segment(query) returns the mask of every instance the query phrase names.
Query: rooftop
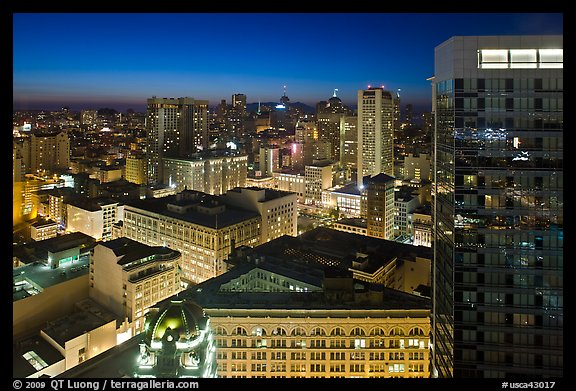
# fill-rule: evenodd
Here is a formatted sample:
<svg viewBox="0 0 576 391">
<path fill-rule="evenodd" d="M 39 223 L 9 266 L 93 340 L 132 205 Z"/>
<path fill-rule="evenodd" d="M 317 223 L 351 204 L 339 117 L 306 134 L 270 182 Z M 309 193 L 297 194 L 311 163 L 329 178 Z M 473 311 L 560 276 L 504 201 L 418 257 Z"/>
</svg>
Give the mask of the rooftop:
<svg viewBox="0 0 576 391">
<path fill-rule="evenodd" d="M 112 249 L 115 255 L 120 258 L 117 263 L 120 265 L 126 265 L 135 261 L 150 257 L 159 258 L 163 258 L 176 257 L 180 255 L 180 252 L 163 246 L 150 246 L 125 237 L 121 237 L 110 241 L 98 243 L 100 245 Z"/>
<path fill-rule="evenodd" d="M 227 191 L 230 192 L 240 193 L 246 190 L 258 192 L 264 192 L 264 199 L 258 202 L 266 202 L 275 199 L 281 198 L 296 193 L 287 191 L 256 187 L 257 186 L 250 186 L 248 187 L 236 187 Z"/>
<path fill-rule="evenodd" d="M 65 359 L 63 355 L 54 347 L 39 335 L 35 335 L 35 336 L 13 343 L 13 361 L 13 378 L 25 378 L 39 371 L 22 355 L 32 351 L 43 361 L 49 366 Z"/>
<path fill-rule="evenodd" d="M 233 310 L 240 309 L 250 309 L 267 311 L 271 313 L 275 310 L 279 312 L 305 310 L 324 310 L 333 312 L 333 316 L 339 316 L 335 313 L 339 310 L 342 316 L 350 316 L 349 310 L 429 310 L 431 306 L 430 300 L 425 298 L 381 286 L 353 279 L 355 293 L 359 294 L 366 293 L 370 290 L 382 292 L 382 296 L 379 301 L 361 300 L 345 300 L 341 298 L 336 298 L 325 291 L 305 292 L 228 292 L 220 290 L 221 285 L 228 282 L 233 278 L 237 278 L 239 274 L 232 274 L 233 270 L 214 278 L 210 279 L 192 287 L 177 296 L 192 300 L 207 310 L 214 309 L 218 310 L 227 309 Z M 278 269 L 276 273 L 283 275 Z"/>
<path fill-rule="evenodd" d="M 159 214 L 165 216 L 210 228 L 221 228 L 236 224 L 259 216 L 258 213 L 244 210 L 227 206 L 224 211 L 212 214 L 207 214 L 193 209 L 189 209 L 184 213 L 168 210 L 168 204 L 172 204 L 177 205 L 180 201 L 176 195 L 171 195 L 166 197 L 132 201 L 127 204 L 127 209 L 131 207 Z M 187 204 L 195 204 L 200 205 L 200 201 L 188 200 Z M 207 194 L 205 196 L 215 197 Z"/>
<path fill-rule="evenodd" d="M 77 198 L 69 200 L 69 204 L 77 207 L 84 210 L 91 211 L 98 211 L 102 210 L 102 206 L 110 205 L 114 204 L 118 204 L 118 201 L 103 197 L 98 198 L 90 198 L 92 199 L 84 198 Z"/>
<path fill-rule="evenodd" d="M 346 225 L 363 228 L 367 228 L 367 223 L 366 219 L 362 218 L 344 218 L 337 220 L 335 223 Z"/>
<path fill-rule="evenodd" d="M 61 346 L 65 348 L 65 343 L 77 337 L 113 321 L 117 320 L 116 316 L 94 302 L 88 299 L 83 301 L 84 305 L 81 311 L 57 319 L 53 321 L 49 321 L 48 325 L 41 330 Z"/>
<path fill-rule="evenodd" d="M 394 257 L 401 257 L 408 259 L 418 253 L 429 254 L 430 248 L 417 247 L 380 239 L 357 235 L 320 227 L 306 233 L 298 237 L 284 236 L 252 249 L 241 246 L 228 262 L 234 265 L 228 272 L 203 282 L 182 292 L 178 296 L 193 300 L 205 309 L 240 309 L 285 310 L 346 310 L 359 309 L 382 310 L 424 310 L 430 308 L 430 300 L 425 298 L 361 281 L 352 279 L 348 269 L 359 251 L 368 256 L 368 260 L 378 266 Z M 294 291 L 263 291 L 259 288 L 249 291 L 231 291 L 222 287 L 255 270 L 266 270 L 276 281 L 284 277 L 319 287 L 321 291 L 298 292 Z M 354 290 L 347 293 L 353 295 L 354 299 L 335 298 L 326 287 L 327 276 L 347 279 Z M 375 301 L 356 297 L 369 292 L 381 292 L 381 299 Z"/>
<path fill-rule="evenodd" d="M 40 219 L 32 224 L 31 226 L 36 228 L 48 226 L 57 224 L 56 222 L 50 219 Z"/>
<path fill-rule="evenodd" d="M 358 253 L 366 254 L 367 258 L 363 260 L 362 270 L 371 273 L 395 259 L 413 260 L 417 257 L 432 259 L 432 253 L 430 248 L 422 246 L 415 246 L 353 233 L 344 232 L 324 227 L 318 227 L 297 237 L 283 236 L 274 240 L 256 247 L 259 254 L 286 259 L 296 259 L 313 261 L 328 266 L 333 266 L 348 269 L 352 267 L 357 258 Z"/>
<path fill-rule="evenodd" d="M 364 177 L 363 182 L 366 183 L 385 183 L 393 181 L 395 181 L 395 178 L 386 174 L 382 173 L 380 173 L 376 175 L 371 177 Z"/>
<path fill-rule="evenodd" d="M 347 185 L 346 185 L 338 189 L 333 191 L 333 192 L 338 193 L 354 195 L 360 196 L 361 194 L 360 189 L 359 189 L 357 184 L 356 183 L 352 183 Z"/>
</svg>

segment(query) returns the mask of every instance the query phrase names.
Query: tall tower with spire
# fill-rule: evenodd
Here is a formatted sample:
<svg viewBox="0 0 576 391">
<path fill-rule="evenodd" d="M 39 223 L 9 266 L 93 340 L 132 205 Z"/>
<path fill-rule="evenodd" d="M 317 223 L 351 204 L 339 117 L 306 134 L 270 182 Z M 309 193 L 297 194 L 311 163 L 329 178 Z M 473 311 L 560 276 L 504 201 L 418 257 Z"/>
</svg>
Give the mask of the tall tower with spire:
<svg viewBox="0 0 576 391">
<path fill-rule="evenodd" d="M 289 100 L 290 102 L 290 100 L 286 94 L 286 90 L 287 86 L 285 84 L 283 87 L 283 95 L 280 99 L 280 103 L 288 110 Z"/>
</svg>

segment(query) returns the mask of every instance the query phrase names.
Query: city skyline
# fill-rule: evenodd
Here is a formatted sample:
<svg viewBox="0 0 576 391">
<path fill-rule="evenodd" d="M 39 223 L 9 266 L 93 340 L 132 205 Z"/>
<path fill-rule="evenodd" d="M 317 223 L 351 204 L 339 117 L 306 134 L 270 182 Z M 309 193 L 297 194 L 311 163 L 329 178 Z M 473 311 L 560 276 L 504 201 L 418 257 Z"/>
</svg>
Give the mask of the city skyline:
<svg viewBox="0 0 576 391">
<path fill-rule="evenodd" d="M 427 78 L 433 75 L 433 48 L 453 35 L 519 35 L 561 34 L 563 29 L 562 13 L 469 13 L 465 14 L 387 13 L 287 13 L 129 14 L 97 13 L 65 14 L 15 13 L 13 17 L 13 106 L 14 110 L 55 109 L 66 106 L 72 109 L 111 107 L 122 111 L 130 108 L 144 112 L 147 97 L 189 97 L 208 100 L 211 107 L 235 93 L 246 94 L 248 103 L 278 101 L 284 91 L 293 103 L 297 101 L 312 105 L 333 95 L 334 89 L 345 104 L 355 106 L 357 91 L 371 85 L 399 92 L 403 103 L 412 103 L 418 112 L 431 110 L 431 86 Z M 157 26 L 170 26 L 165 35 Z M 420 26 L 435 26 L 424 33 Z"/>
</svg>

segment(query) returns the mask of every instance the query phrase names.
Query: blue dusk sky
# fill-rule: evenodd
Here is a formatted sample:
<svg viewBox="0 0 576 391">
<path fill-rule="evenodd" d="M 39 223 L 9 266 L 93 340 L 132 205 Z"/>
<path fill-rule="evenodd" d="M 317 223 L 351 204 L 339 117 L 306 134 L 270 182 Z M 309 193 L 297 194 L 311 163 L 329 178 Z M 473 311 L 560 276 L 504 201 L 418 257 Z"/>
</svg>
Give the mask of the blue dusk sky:
<svg viewBox="0 0 576 391">
<path fill-rule="evenodd" d="M 454 35 L 534 35 L 563 33 L 563 15 L 559 13 L 219 13 L 188 13 L 180 14 L 158 13 L 15 13 L 13 17 L 13 109 L 55 109 L 66 106 L 73 109 L 109 107 L 123 111 L 130 107 L 143 112 L 148 97 L 190 97 L 209 100 L 212 107 L 225 98 L 229 104 L 233 93 L 245 93 L 249 102 L 278 101 L 284 90 L 292 102 L 298 101 L 311 105 L 331 97 L 335 88 L 345 104 L 355 105 L 358 90 L 374 84 L 393 91 L 400 89 L 402 105 L 410 103 L 421 110 L 431 110 L 431 90 L 429 80 L 434 71 L 434 48 Z"/>
</svg>

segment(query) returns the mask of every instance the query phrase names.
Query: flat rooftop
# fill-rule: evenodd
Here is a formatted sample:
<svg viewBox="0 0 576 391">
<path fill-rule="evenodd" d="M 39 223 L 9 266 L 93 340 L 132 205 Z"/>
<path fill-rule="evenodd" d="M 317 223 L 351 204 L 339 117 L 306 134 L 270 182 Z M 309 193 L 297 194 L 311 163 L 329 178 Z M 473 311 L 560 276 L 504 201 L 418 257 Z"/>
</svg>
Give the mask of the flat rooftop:
<svg viewBox="0 0 576 391">
<path fill-rule="evenodd" d="M 135 336 L 119 345 L 115 346 L 96 356 L 68 370 L 57 376 L 59 378 L 133 378 L 135 366 L 139 353 L 139 344 L 142 340 L 145 334 L 139 334 Z"/>
<path fill-rule="evenodd" d="M 39 371 L 22 355 L 32 351 L 49 366 L 50 366 L 60 361 L 64 360 L 64 356 L 54 347 L 39 335 L 36 335 L 13 343 L 13 378 L 25 378 Z"/>
<path fill-rule="evenodd" d="M 48 322 L 48 325 L 41 330 L 49 336 L 61 346 L 64 347 L 66 342 L 113 321 L 117 321 L 116 316 L 94 302 L 85 300 L 81 311 Z"/>
<path fill-rule="evenodd" d="M 366 219 L 362 218 L 343 218 L 336 221 L 334 223 L 346 225 L 363 228 L 367 228 L 367 223 Z"/>
<path fill-rule="evenodd" d="M 153 259 L 169 257 L 170 256 L 178 256 L 181 252 L 162 246 L 150 246 L 125 237 L 121 237 L 110 241 L 98 243 L 112 250 L 117 257 L 123 256 L 118 260 L 117 265 L 124 265 L 139 260 L 150 257 L 154 257 Z"/>
<path fill-rule="evenodd" d="M 259 213 L 244 210 L 227 206 L 224 212 L 213 214 L 208 214 L 192 210 L 182 213 L 168 210 L 167 204 L 178 204 L 177 194 L 161 198 L 153 198 L 128 202 L 127 206 L 136 208 L 180 220 L 210 228 L 221 228 L 239 223 L 259 216 Z M 201 205 L 199 201 L 189 200 L 187 204 L 196 204 Z"/>
<path fill-rule="evenodd" d="M 356 310 L 388 310 L 392 311 L 415 310 L 431 310 L 431 303 L 430 299 L 388 288 L 379 285 L 378 289 L 383 292 L 382 300 L 375 302 L 364 300 L 345 300 L 329 297 L 324 291 L 316 292 L 230 292 L 220 291 L 220 286 L 230 280 L 226 278 L 216 278 L 208 280 L 179 293 L 178 297 L 192 300 L 205 309 L 213 309 L 217 310 L 228 309 L 232 310 L 245 309 L 281 312 L 285 311 L 312 310 L 321 310 L 335 312 L 331 317 L 337 317 L 337 311 L 344 317 L 351 315 L 345 311 Z M 365 293 L 368 283 L 354 279 L 356 289 Z M 290 314 L 291 317 L 296 315 Z"/>
<path fill-rule="evenodd" d="M 334 193 L 338 193 L 361 196 L 360 188 L 359 190 L 357 183 L 352 183 L 344 186 L 338 189 L 333 191 Z"/>
<path fill-rule="evenodd" d="M 51 286 L 55 285 L 77 278 L 87 275 L 89 270 L 89 260 L 88 256 L 81 256 L 79 260 L 62 265 L 58 269 L 53 269 L 49 266 L 39 262 L 35 262 L 13 270 L 13 302 L 37 294 L 42 293 L 37 288 L 45 289 Z"/>
<path fill-rule="evenodd" d="M 347 269 L 351 268 L 359 253 L 366 254 L 368 262 L 363 265 L 361 271 L 372 273 L 395 259 L 413 260 L 417 257 L 432 259 L 432 249 L 427 247 L 418 246 L 341 231 L 324 227 L 318 227 L 295 237 L 285 235 L 255 248 L 259 254 L 273 256 L 286 259 L 298 259 L 317 262 L 327 266 L 334 266 Z"/>
</svg>

